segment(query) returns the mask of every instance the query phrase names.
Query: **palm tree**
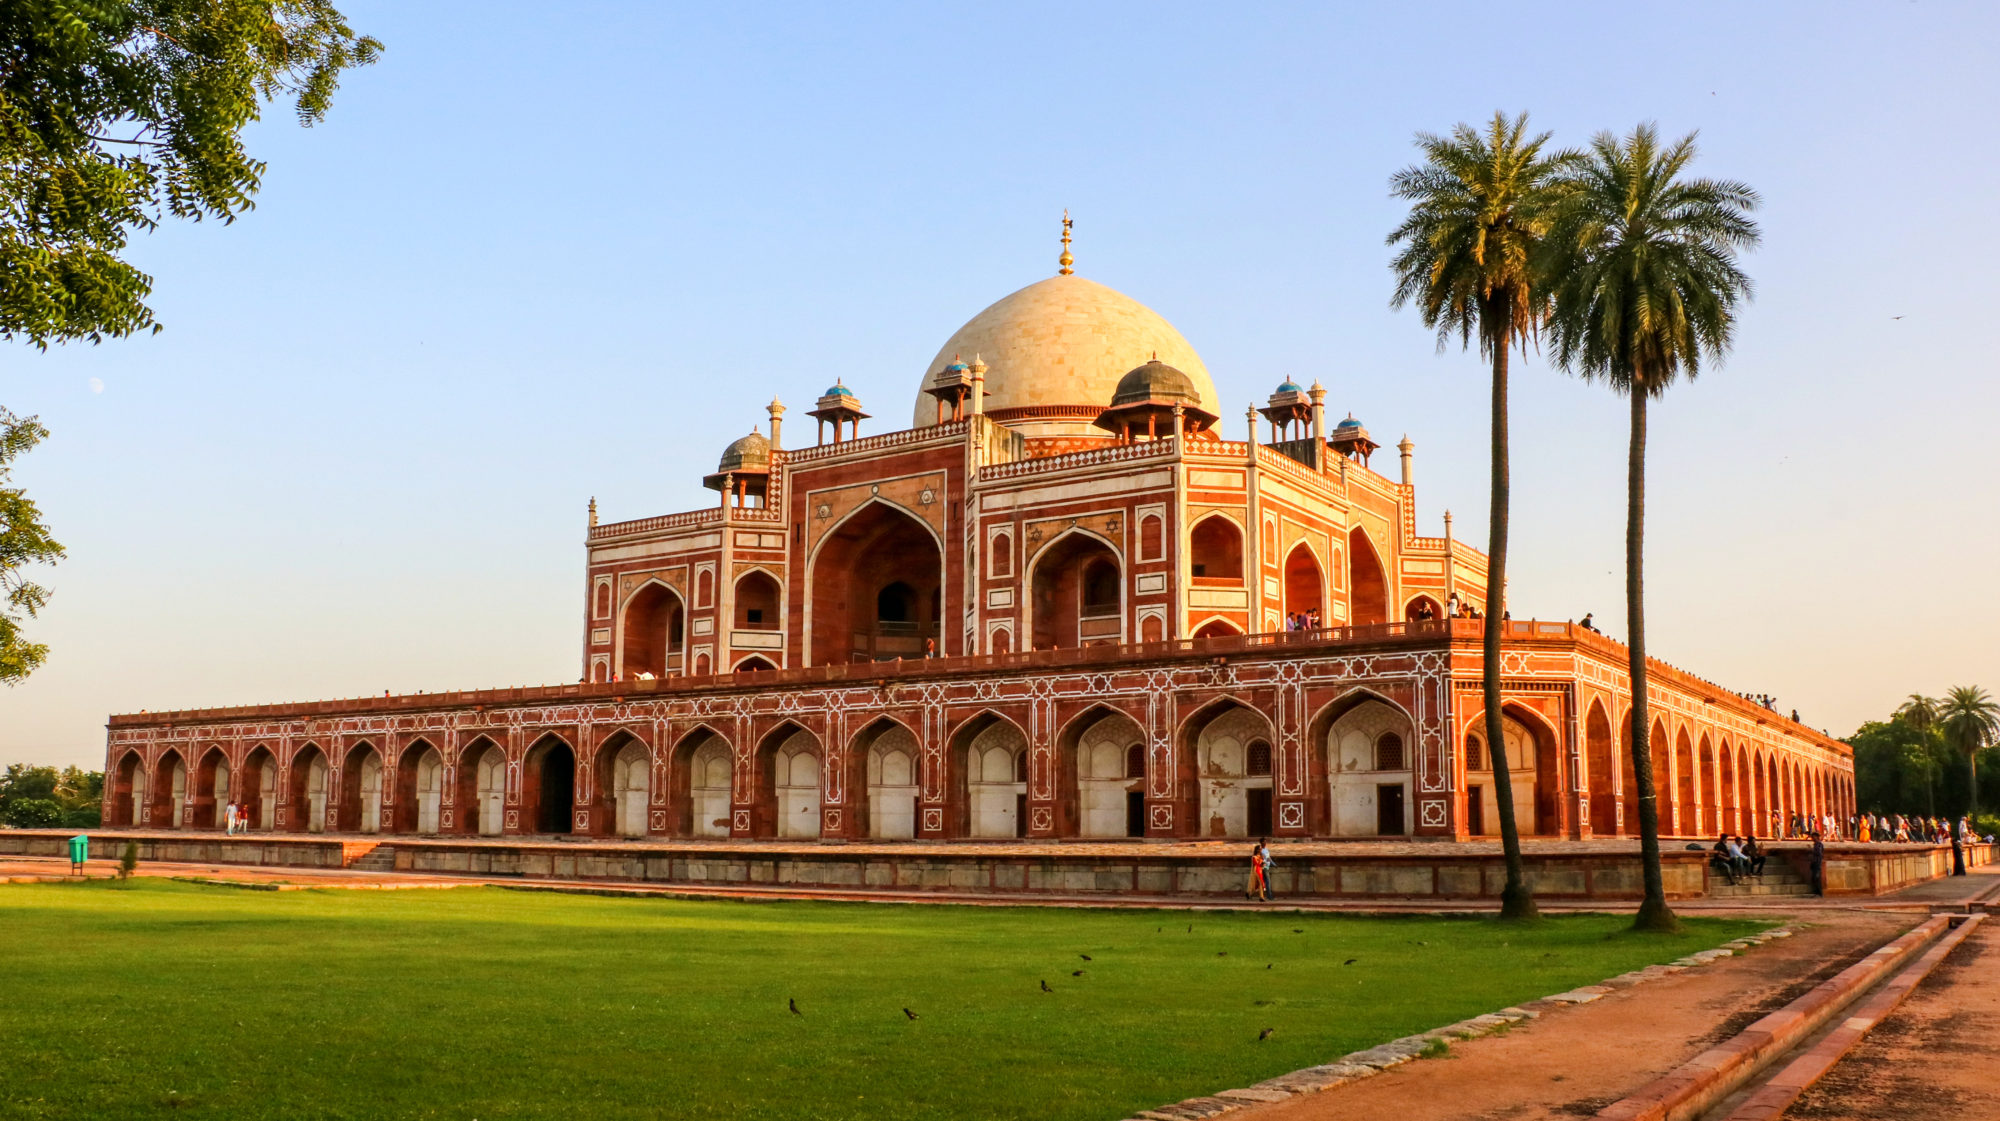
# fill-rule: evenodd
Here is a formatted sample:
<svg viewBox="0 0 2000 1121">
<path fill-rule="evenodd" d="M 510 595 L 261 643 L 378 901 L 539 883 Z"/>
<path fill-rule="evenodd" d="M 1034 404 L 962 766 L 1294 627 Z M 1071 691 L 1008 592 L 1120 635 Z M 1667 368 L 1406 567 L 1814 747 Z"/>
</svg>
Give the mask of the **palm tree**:
<svg viewBox="0 0 2000 1121">
<path fill-rule="evenodd" d="M 1647 403 L 1683 375 L 1692 381 L 1704 359 L 1718 362 L 1732 344 L 1736 307 L 1751 294 L 1751 280 L 1736 266 L 1737 251 L 1756 244 L 1760 233 L 1747 214 L 1759 204 L 1756 192 L 1742 183 L 1683 177 L 1696 152 L 1693 134 L 1663 147 L 1652 124 L 1642 124 L 1622 140 L 1607 132 L 1594 137 L 1588 152 L 1570 173 L 1564 213 L 1549 243 L 1558 255 L 1550 330 L 1556 362 L 1588 380 L 1602 380 L 1629 399 L 1630 421 L 1626 545 L 1629 658 L 1632 704 L 1630 747 L 1638 796 L 1646 892 L 1634 926 L 1643 930 L 1675 930 L 1679 924 L 1665 902 L 1659 850 L 1656 781 L 1651 769 L 1643 599 L 1643 520 Z"/>
<path fill-rule="evenodd" d="M 1913 692 L 1896 711 L 1893 717 L 1921 736 L 1927 753 L 1934 747 L 1939 705 L 1939 701 Z M 1926 778 L 1926 815 L 1935 816 L 1934 786 L 1937 767 L 1933 760 L 1924 770 Z"/>
<path fill-rule="evenodd" d="M 1978 818 L 1976 757 L 1979 751 L 2000 741 L 2000 703 L 1996 703 L 1983 688 L 1972 686 L 1953 687 L 1940 702 L 1936 713 L 1938 725 L 1947 743 L 1965 755 L 1968 768 L 1970 806 L 1968 818 Z"/>
<path fill-rule="evenodd" d="M 1535 337 L 1548 305 L 1539 268 L 1544 255 L 1542 244 L 1559 200 L 1563 168 L 1575 157 L 1567 153 L 1543 154 L 1549 134 L 1528 135 L 1526 113 L 1510 119 L 1497 111 L 1483 132 L 1462 123 L 1447 137 L 1419 133 L 1416 142 L 1424 160 L 1393 175 L 1390 194 L 1411 204 L 1409 216 L 1386 240 L 1399 249 L 1391 265 L 1397 279 L 1391 307 L 1415 304 L 1426 327 L 1435 330 L 1440 352 L 1456 337 L 1462 348 L 1476 341 L 1481 355 L 1491 360 L 1491 498 L 1482 675 L 1486 741 L 1494 770 L 1494 785 L 1508 878 L 1502 896 L 1502 918 L 1531 920 L 1539 916 L 1523 870 L 1517 821 L 1502 730 L 1500 662 L 1510 492 L 1507 396 L 1509 351 Z"/>
</svg>

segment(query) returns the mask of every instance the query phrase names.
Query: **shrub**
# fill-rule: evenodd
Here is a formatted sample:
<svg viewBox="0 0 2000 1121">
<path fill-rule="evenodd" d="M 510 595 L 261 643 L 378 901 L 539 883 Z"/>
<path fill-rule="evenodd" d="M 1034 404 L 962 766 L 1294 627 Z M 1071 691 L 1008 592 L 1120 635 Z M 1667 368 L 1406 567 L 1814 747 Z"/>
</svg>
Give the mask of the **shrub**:
<svg viewBox="0 0 2000 1121">
<path fill-rule="evenodd" d="M 63 824 L 65 828 L 76 829 L 91 829 L 101 827 L 102 823 L 101 807 L 97 805 L 90 805 L 70 809 L 64 817 Z"/>
<path fill-rule="evenodd" d="M 135 841 L 128 840 L 123 848 L 120 859 L 119 874 L 121 879 L 127 878 L 135 871 L 139 861 L 138 849 Z"/>
<path fill-rule="evenodd" d="M 5 811 L 6 824 L 22 828 L 49 828 L 59 826 L 63 823 L 64 815 L 62 808 L 56 801 L 46 798 L 16 798 L 9 802 Z"/>
</svg>

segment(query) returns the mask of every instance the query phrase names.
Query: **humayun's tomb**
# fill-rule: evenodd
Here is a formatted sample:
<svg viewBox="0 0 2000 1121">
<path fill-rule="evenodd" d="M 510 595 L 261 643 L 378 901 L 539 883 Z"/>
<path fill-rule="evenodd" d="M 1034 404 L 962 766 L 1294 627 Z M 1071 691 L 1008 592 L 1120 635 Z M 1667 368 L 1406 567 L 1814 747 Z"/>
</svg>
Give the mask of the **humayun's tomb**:
<svg viewBox="0 0 2000 1121">
<path fill-rule="evenodd" d="M 1246 418 L 1248 440 L 1223 438 L 1224 409 L 1198 352 L 1162 316 L 1071 270 L 1066 233 L 1062 272 L 1003 297 L 952 333 L 916 381 L 908 426 L 864 435 L 866 386 L 831 386 L 810 411 L 813 440 L 788 443 L 776 400 L 767 424 L 723 448 L 707 508 L 601 524 L 590 506 L 578 684 L 125 715 L 109 720 L 105 824 L 154 830 L 219 831 L 226 802 L 246 805 L 252 833 L 424 835 L 466 841 L 571 835 L 703 845 L 1000 839 L 1380 838 L 1470 840 L 1499 832 L 1490 756 L 1482 738 L 1480 620 L 1446 615 L 1485 598 L 1486 557 L 1458 539 L 1419 534 L 1411 441 L 1401 440 L 1390 463 L 1359 419 L 1330 419 L 1326 389 L 1285 382 Z M 1570 622 L 1504 620 L 1505 737 L 1523 833 L 1573 840 L 1635 834 L 1626 648 Z M 1853 812 L 1850 748 L 1689 672 L 1654 663 L 1649 730 L 1665 834 L 1773 833 L 1787 814 Z"/>
</svg>

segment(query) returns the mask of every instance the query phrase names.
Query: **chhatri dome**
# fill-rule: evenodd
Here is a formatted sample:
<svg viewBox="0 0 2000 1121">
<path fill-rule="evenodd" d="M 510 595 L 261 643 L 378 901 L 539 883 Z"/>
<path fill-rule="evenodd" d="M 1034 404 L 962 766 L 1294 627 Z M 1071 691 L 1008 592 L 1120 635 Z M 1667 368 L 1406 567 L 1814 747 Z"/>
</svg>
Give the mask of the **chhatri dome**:
<svg viewBox="0 0 2000 1121">
<path fill-rule="evenodd" d="M 1204 410 L 1216 412 L 1218 397 L 1204 363 L 1186 339 L 1160 315 L 1131 297 L 1072 273 L 1067 215 L 1061 273 L 1009 294 L 974 316 L 946 341 L 923 373 L 912 416 L 915 428 L 938 423 L 937 402 L 923 390 L 948 365 L 974 355 L 984 362 L 983 409 L 997 420 L 1034 432 L 1095 433 L 1091 425 L 1098 411 L 1110 404 L 1122 378 L 1152 358 L 1183 373 Z M 1042 408 L 1045 424 L 1023 426 Z"/>
</svg>

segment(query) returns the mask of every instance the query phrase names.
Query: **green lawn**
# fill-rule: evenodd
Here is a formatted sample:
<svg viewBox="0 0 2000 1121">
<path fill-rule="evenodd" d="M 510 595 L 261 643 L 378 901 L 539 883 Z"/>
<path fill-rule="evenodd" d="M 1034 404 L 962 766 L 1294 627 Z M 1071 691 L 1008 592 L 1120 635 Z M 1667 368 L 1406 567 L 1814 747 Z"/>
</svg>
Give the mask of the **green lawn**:
<svg viewBox="0 0 2000 1121">
<path fill-rule="evenodd" d="M 146 881 L 0 888 L 0 1118 L 118 1118 L 164 1114 L 226 1118 L 941 1118 L 1115 1119 L 1169 1101 L 1259 1080 L 1354 1050 L 1715 945 L 1763 925 L 1696 919 L 1679 938 L 1625 936 L 1615 916 L 1562 917 L 1528 931 L 1476 920 L 798 903 L 693 902 L 569 896 L 480 888 L 433 891 L 265 892 Z"/>
</svg>

